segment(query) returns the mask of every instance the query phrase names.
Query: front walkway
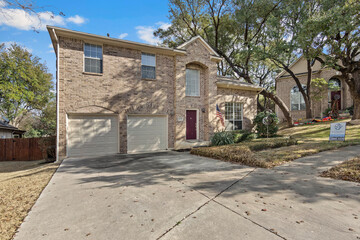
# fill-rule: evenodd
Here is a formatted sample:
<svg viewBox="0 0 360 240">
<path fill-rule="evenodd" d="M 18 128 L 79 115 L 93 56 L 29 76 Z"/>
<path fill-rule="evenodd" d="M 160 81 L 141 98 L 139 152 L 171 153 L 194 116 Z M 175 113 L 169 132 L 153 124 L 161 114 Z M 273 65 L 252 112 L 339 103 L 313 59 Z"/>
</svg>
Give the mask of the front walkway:
<svg viewBox="0 0 360 240">
<path fill-rule="evenodd" d="M 334 151 L 326 152 L 303 158 L 271 170 L 250 168 L 183 153 L 172 152 L 152 154 L 130 155 L 117 155 L 104 157 L 68 159 L 64 161 L 21 226 L 14 240 L 29 239 L 254 239 L 355 239 L 360 238 L 360 184 L 318 177 L 319 173 L 344 160 L 360 154 L 360 146 L 353 146 Z"/>
</svg>

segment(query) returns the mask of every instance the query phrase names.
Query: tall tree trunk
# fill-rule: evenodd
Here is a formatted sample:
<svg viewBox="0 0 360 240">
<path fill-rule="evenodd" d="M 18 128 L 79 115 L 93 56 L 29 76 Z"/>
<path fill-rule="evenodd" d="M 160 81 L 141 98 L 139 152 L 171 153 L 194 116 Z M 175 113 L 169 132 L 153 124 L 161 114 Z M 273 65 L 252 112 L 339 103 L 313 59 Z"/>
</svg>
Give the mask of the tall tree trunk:
<svg viewBox="0 0 360 240">
<path fill-rule="evenodd" d="M 259 94 L 261 94 L 265 97 L 272 99 L 279 107 L 283 113 L 288 125 L 288 127 L 293 127 L 293 120 L 289 110 L 285 103 L 277 96 L 274 94 L 265 90 L 264 90 Z"/>
<path fill-rule="evenodd" d="M 353 97 L 354 107 L 354 111 L 353 115 L 352 120 L 355 120 L 360 119 L 360 98 L 359 95 L 356 99 L 354 98 Z"/>
<path fill-rule="evenodd" d="M 303 95 L 306 107 L 306 117 L 307 119 L 311 119 L 313 117 L 312 114 L 312 107 L 310 94 L 311 90 L 312 71 L 312 67 L 311 60 L 307 59 L 307 79 L 306 90 L 305 95 Z"/>
<path fill-rule="evenodd" d="M 353 81 L 346 80 L 344 81 L 348 84 L 351 95 L 353 100 L 354 106 L 354 113 L 352 119 L 353 120 L 355 120 L 360 119 L 360 70 L 356 70 L 358 71 L 352 73 Z"/>
<path fill-rule="evenodd" d="M 311 119 L 312 117 L 312 112 L 311 103 L 311 99 L 307 97 L 305 98 L 304 99 L 306 107 L 306 117 L 307 119 Z"/>
</svg>

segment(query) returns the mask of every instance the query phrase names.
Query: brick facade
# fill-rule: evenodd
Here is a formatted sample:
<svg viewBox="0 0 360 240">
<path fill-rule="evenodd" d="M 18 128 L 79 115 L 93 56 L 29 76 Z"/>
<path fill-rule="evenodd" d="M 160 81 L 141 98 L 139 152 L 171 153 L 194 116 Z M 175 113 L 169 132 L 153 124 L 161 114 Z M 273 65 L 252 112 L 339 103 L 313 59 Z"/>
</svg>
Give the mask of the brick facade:
<svg viewBox="0 0 360 240">
<path fill-rule="evenodd" d="M 252 120 L 256 112 L 256 91 L 252 91 L 218 88 L 216 84 L 217 78 L 217 63 L 211 57 L 209 50 L 198 40 L 189 43 L 184 50 L 184 54 L 170 54 L 159 52 L 155 49 L 151 53 L 156 54 L 156 80 L 149 80 L 141 79 L 141 50 L 123 47 L 99 41 L 94 43 L 102 45 L 103 49 L 103 74 L 84 73 L 84 64 L 83 45 L 85 41 L 84 39 L 58 35 L 59 45 L 59 97 L 59 156 L 66 157 L 67 131 L 67 116 L 74 114 L 112 114 L 118 117 L 119 123 L 119 145 L 120 153 L 127 153 L 127 116 L 132 114 L 151 115 L 166 115 L 168 119 L 168 147 L 173 148 L 185 141 L 186 130 L 185 121 L 187 109 L 197 109 L 199 118 L 199 141 L 208 141 L 215 129 L 219 129 L 215 108 L 217 102 L 224 112 L 224 101 L 240 101 L 244 103 L 244 129 L 252 129 Z M 200 69 L 200 97 L 191 97 L 185 96 L 185 78 L 186 68 Z"/>
<path fill-rule="evenodd" d="M 327 82 L 332 78 L 338 78 L 341 82 L 341 109 L 345 109 L 353 105 L 352 99 L 347 85 L 336 72 L 335 70 L 331 69 L 323 69 L 312 74 L 312 78 L 324 78 Z M 276 79 L 276 90 L 277 94 L 285 103 L 287 107 L 291 110 L 290 105 L 290 91 L 296 84 L 292 77 L 287 76 Z M 312 101 L 313 116 L 319 118 L 323 116 L 322 114 L 329 106 L 329 102 L 328 91 L 326 90 L 323 94 L 321 101 Z M 305 110 L 297 110 L 295 111 L 291 111 L 291 114 L 294 120 L 305 119 L 306 115 Z M 280 120 L 285 120 L 284 116 L 281 110 L 276 105 L 276 112 Z M 302 84 L 306 85 L 307 77 L 306 73 L 298 76 Z"/>
</svg>

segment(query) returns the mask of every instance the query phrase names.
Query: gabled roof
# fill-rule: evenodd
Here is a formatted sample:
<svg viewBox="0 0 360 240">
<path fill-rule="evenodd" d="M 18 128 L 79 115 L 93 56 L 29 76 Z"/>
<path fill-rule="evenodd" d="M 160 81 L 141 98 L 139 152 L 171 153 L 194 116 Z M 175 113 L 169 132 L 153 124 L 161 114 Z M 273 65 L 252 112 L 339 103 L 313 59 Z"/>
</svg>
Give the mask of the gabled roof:
<svg viewBox="0 0 360 240">
<path fill-rule="evenodd" d="M 306 62 L 302 62 L 303 60 L 306 61 L 305 57 L 302 55 L 293 62 L 291 64 L 289 67 L 289 69 L 293 71 L 295 75 L 300 75 L 307 74 L 308 71 L 306 66 Z M 324 69 L 320 62 L 316 61 L 312 67 L 312 74 L 317 73 Z M 284 70 L 278 74 L 275 78 L 276 79 L 287 77 L 290 77 L 290 74 L 286 73 L 288 72 Z M 304 65 L 305 63 L 305 67 Z"/>
<path fill-rule="evenodd" d="M 11 125 L 6 122 L 0 120 L 0 129 L 4 129 L 11 130 L 15 131 L 26 132 L 26 131 L 21 130 L 16 127 L 15 127 Z"/>
<path fill-rule="evenodd" d="M 211 54 L 210 59 L 216 62 L 220 62 L 222 59 L 210 45 L 200 36 L 193 37 L 193 38 L 176 48 L 171 48 L 135 42 L 121 39 L 104 36 L 82 32 L 53 26 L 46 26 L 49 34 L 56 54 L 57 51 L 57 46 L 56 42 L 57 40 L 57 36 L 71 37 L 79 39 L 86 41 L 96 42 L 114 45 L 121 46 L 121 47 L 145 51 L 152 53 L 160 53 L 174 56 L 177 55 L 186 55 L 186 51 L 185 47 L 194 41 L 199 40 L 201 43 Z"/>
<path fill-rule="evenodd" d="M 102 43 L 116 45 L 127 48 L 134 49 L 138 49 L 143 51 L 158 52 L 170 55 L 175 55 L 179 54 L 182 55 L 186 54 L 186 51 L 180 49 L 176 49 L 160 46 L 158 46 L 131 41 L 115 38 L 88 33 L 52 26 L 46 26 L 50 36 L 55 51 L 56 53 L 56 37 L 59 36 L 72 37 L 87 41 L 101 42 Z"/>
<path fill-rule="evenodd" d="M 185 49 L 186 46 L 193 42 L 197 40 L 199 40 L 201 43 L 213 56 L 220 57 L 216 51 L 200 36 L 198 36 L 200 35 L 196 36 L 192 38 L 188 41 L 184 43 L 177 47 L 177 49 Z"/>
<path fill-rule="evenodd" d="M 289 69 L 290 69 L 300 61 L 303 57 L 303 55 L 302 55 L 298 58 L 292 63 L 291 64 L 289 67 Z M 276 79 L 280 78 L 281 77 L 286 73 L 288 73 L 284 70 L 280 72 L 275 78 Z"/>
<path fill-rule="evenodd" d="M 216 83 L 218 87 L 219 87 L 244 90 L 251 91 L 261 92 L 263 89 L 262 87 L 258 86 L 245 82 L 243 82 L 234 78 L 230 77 L 217 76 L 218 79 Z"/>
</svg>

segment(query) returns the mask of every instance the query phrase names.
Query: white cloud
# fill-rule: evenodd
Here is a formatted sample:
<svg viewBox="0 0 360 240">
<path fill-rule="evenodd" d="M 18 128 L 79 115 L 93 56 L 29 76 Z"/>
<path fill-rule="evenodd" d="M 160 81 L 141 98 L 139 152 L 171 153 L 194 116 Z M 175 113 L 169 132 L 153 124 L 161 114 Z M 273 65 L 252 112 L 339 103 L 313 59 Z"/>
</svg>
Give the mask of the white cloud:
<svg viewBox="0 0 360 240">
<path fill-rule="evenodd" d="M 77 24 L 77 25 L 81 25 L 81 24 L 85 23 L 86 19 L 78 15 L 74 15 L 76 16 L 72 16 L 67 19 L 67 22 L 71 22 Z"/>
<path fill-rule="evenodd" d="M 164 30 L 166 30 L 172 25 L 169 23 L 161 22 L 161 21 L 155 24 L 159 26 L 159 28 L 160 28 Z"/>
<path fill-rule="evenodd" d="M 48 46 L 48 48 L 53 48 L 53 44 L 51 42 Z"/>
<path fill-rule="evenodd" d="M 7 4 L 5 1 L 1 0 L 0 1 L 0 7 L 5 7 Z"/>
<path fill-rule="evenodd" d="M 118 38 L 121 39 L 122 39 L 128 36 L 128 33 L 123 33 L 121 34 L 120 34 Z"/>
<path fill-rule="evenodd" d="M 65 26 L 67 22 L 78 24 L 81 24 L 85 22 L 85 19 L 77 15 L 72 17 L 66 18 L 62 16 L 56 15 L 48 11 L 40 12 L 36 14 L 27 12 L 23 9 L 5 8 L 1 0 L 0 1 L 0 25 L 8 26 L 16 28 L 22 30 L 46 30 L 46 25 L 50 25 Z"/>
<path fill-rule="evenodd" d="M 171 25 L 172 24 L 162 22 L 158 22 L 154 25 L 156 26 L 137 26 L 135 29 L 137 30 L 137 34 L 139 38 L 147 43 L 155 45 L 160 44 L 160 39 L 154 36 L 153 33 L 157 28 L 161 28 L 165 30 L 169 28 Z"/>
<path fill-rule="evenodd" d="M 32 49 L 25 46 L 21 43 L 13 41 L 7 41 L 5 42 L 1 42 L 0 44 L 4 44 L 5 48 L 7 48 L 11 47 L 12 44 L 16 44 L 27 50 L 28 52 L 32 53 L 33 50 Z"/>
<path fill-rule="evenodd" d="M 155 30 L 155 28 L 151 26 L 137 26 L 135 29 L 137 30 L 137 34 L 139 38 L 147 43 L 152 44 L 158 44 L 159 40 L 159 39 L 154 36 L 153 33 Z"/>
</svg>

